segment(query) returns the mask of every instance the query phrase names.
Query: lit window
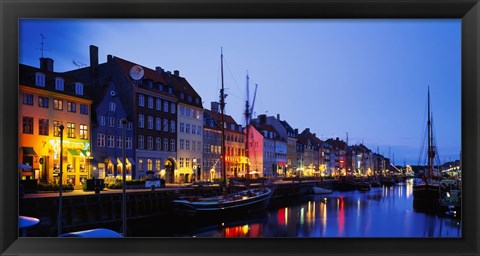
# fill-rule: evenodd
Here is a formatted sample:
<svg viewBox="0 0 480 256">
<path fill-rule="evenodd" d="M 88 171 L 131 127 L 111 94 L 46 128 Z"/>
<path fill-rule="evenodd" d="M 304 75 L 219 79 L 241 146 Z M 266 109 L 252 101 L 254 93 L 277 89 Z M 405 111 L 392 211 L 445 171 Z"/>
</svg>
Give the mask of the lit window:
<svg viewBox="0 0 480 256">
<path fill-rule="evenodd" d="M 38 96 L 38 106 L 44 108 L 48 108 L 49 106 L 49 99 L 48 97 Z"/>
<path fill-rule="evenodd" d="M 75 123 L 73 123 L 67 122 L 67 137 L 70 138 L 75 138 Z"/>
<path fill-rule="evenodd" d="M 54 127 L 54 136 L 59 137 L 60 135 L 60 125 L 62 125 L 62 122 L 61 121 L 57 121 L 55 119 L 53 123 Z"/>
<path fill-rule="evenodd" d="M 76 112 L 76 103 L 68 101 L 67 102 L 67 111 L 70 112 Z"/>
<path fill-rule="evenodd" d="M 80 124 L 80 139 L 88 139 L 88 126 L 84 124 Z"/>
<path fill-rule="evenodd" d="M 53 100 L 54 106 L 52 107 L 56 110 L 63 110 L 63 100 L 55 99 Z"/>
</svg>

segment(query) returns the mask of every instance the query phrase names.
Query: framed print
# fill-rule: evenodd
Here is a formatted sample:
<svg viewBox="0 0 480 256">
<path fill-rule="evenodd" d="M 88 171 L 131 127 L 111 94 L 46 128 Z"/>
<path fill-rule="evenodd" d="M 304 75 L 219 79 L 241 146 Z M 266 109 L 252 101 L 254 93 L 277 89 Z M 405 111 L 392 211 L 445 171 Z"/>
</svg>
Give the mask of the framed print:
<svg viewBox="0 0 480 256">
<path fill-rule="evenodd" d="M 477 0 L 455 1 L 280 1 L 143 1 L 2 1 L 1 137 L 1 255 L 142 255 L 281 254 L 290 255 L 429 255 L 478 255 L 478 155 L 480 6 Z"/>
</svg>

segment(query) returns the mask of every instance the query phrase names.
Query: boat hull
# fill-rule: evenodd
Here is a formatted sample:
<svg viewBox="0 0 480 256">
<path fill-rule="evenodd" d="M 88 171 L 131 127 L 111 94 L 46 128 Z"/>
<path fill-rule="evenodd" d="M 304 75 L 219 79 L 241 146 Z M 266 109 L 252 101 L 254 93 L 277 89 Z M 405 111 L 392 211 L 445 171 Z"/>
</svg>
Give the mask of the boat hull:
<svg viewBox="0 0 480 256">
<path fill-rule="evenodd" d="M 415 201 L 427 204 L 438 205 L 439 199 L 439 186 L 437 185 L 425 184 L 422 184 L 418 185 L 414 185 L 413 188 L 413 193 L 414 199 Z"/>
<path fill-rule="evenodd" d="M 269 205 L 272 192 L 273 191 L 269 190 L 267 192 L 260 195 L 240 200 L 227 201 L 223 202 L 218 201 L 206 202 L 197 202 L 185 200 L 174 200 L 172 203 L 173 210 L 174 212 L 183 216 L 192 216 L 190 217 L 198 216 L 211 217 L 232 215 L 249 213 L 266 209 Z"/>
</svg>

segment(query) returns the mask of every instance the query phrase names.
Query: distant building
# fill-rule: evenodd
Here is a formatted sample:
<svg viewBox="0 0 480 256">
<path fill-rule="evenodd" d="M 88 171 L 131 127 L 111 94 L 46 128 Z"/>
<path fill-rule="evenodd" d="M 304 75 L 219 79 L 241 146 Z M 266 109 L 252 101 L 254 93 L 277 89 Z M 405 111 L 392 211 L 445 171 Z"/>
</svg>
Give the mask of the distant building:
<svg viewBox="0 0 480 256">
<path fill-rule="evenodd" d="M 346 175 L 347 171 L 347 153 L 348 147 L 347 143 L 341 140 L 340 141 L 338 137 L 336 139 L 332 139 L 332 138 L 326 140 L 326 142 L 332 146 L 332 149 L 334 153 L 333 175 Z"/>
<path fill-rule="evenodd" d="M 299 140 L 297 140 L 301 143 L 301 147 L 303 150 L 303 176 L 320 176 L 320 167 L 321 149 L 320 151 L 321 145 L 321 140 L 317 138 L 315 133 L 311 133 L 309 128 L 307 128 L 298 135 Z"/>
<path fill-rule="evenodd" d="M 58 174 L 60 170 L 60 156 L 61 152 L 60 135 L 60 125 L 64 125 L 63 136 L 63 183 L 71 183 L 78 189 L 89 176 L 89 168 L 88 157 L 91 151 L 91 131 L 90 118 L 92 101 L 85 84 L 67 74 L 54 72 L 53 59 L 47 58 L 40 58 L 40 68 L 19 64 L 19 113 L 18 118 L 19 136 L 18 140 L 20 164 L 30 165 L 32 168 L 20 167 L 19 179 L 37 179 L 41 182 L 53 182 L 58 183 Z"/>
</svg>

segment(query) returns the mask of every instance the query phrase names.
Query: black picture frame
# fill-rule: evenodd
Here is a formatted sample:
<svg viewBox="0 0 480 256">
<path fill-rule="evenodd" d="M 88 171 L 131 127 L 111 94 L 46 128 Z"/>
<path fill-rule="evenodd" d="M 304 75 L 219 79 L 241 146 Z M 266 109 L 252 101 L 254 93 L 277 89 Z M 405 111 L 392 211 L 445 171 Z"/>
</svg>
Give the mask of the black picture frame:
<svg viewBox="0 0 480 256">
<path fill-rule="evenodd" d="M 480 168 L 479 148 L 480 56 L 480 4 L 478 0 L 296 0 L 176 0 L 111 1 L 77 0 L 0 0 L 1 33 L 0 108 L 0 182 L 1 186 L 0 205 L 0 252 L 4 255 L 278 255 L 465 255 L 479 255 L 479 186 L 480 182 L 478 172 Z M 20 18 L 290 18 L 451 18 L 462 18 L 462 105 L 462 131 L 463 199 L 462 223 L 463 235 L 462 239 L 437 239 L 351 238 L 314 238 L 308 239 L 286 238 L 232 239 L 197 238 L 151 238 L 95 239 L 27 238 L 18 238 L 18 175 L 16 171 L 18 116 L 18 22 Z"/>
</svg>

